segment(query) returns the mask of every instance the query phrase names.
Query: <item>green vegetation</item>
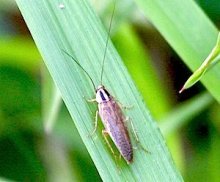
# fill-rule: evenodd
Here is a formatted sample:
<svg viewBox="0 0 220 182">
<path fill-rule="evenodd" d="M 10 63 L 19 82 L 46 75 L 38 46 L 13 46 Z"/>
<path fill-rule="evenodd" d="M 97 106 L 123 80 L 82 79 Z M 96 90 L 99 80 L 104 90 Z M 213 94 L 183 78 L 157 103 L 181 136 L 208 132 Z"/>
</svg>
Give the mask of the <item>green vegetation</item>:
<svg viewBox="0 0 220 182">
<path fill-rule="evenodd" d="M 216 64 L 201 78 L 205 88 L 199 83 L 186 91 L 181 96 L 177 93 L 191 73 L 183 66 L 183 62 L 193 71 L 198 68 L 213 48 L 216 42 L 218 32 L 213 23 L 218 24 L 216 14 L 212 22 L 202 10 L 210 12 L 201 1 L 197 3 L 191 0 L 181 2 L 177 0 L 168 1 L 158 0 L 137 0 L 133 2 L 126 0 L 117 1 L 111 36 L 113 42 L 109 42 L 104 70 L 104 84 L 111 94 L 124 105 L 132 105 L 133 109 L 125 110 L 125 114 L 131 118 L 142 144 L 151 153 L 146 153 L 140 149 L 134 151 L 134 162 L 128 166 L 123 159 L 115 161 L 114 157 L 102 137 L 103 126 L 99 120 L 98 128 L 93 137 L 88 137 L 94 126 L 95 112 L 97 108 L 96 104 L 89 104 L 86 100 L 94 97 L 93 87 L 85 73 L 68 57 L 61 51 L 64 49 L 76 58 L 92 77 L 96 85 L 100 85 L 100 74 L 109 21 L 112 11 L 112 2 L 97 1 L 91 5 L 87 0 L 60 1 L 50 0 L 42 2 L 38 1 L 16 0 L 16 4 L 11 1 L 3 2 L 0 13 L 0 153 L 0 180 L 5 181 L 136 181 L 195 181 L 218 181 L 220 166 L 219 156 L 220 144 L 219 130 L 220 108 L 218 102 L 220 101 L 219 72 L 220 64 Z M 216 7 L 220 4 L 217 0 L 214 5 L 206 7 Z M 147 19 L 151 21 L 155 28 L 150 25 Z M 127 125 L 132 136 L 130 124 Z M 18 6 L 22 15 L 20 15 L 16 5 Z M 20 20 L 23 15 L 25 23 Z M 134 137 L 131 142 L 135 145 Z M 34 40 L 30 36 L 28 28 Z M 174 51 L 182 58 L 180 59 Z M 114 148 L 117 155 L 118 151 Z"/>
</svg>

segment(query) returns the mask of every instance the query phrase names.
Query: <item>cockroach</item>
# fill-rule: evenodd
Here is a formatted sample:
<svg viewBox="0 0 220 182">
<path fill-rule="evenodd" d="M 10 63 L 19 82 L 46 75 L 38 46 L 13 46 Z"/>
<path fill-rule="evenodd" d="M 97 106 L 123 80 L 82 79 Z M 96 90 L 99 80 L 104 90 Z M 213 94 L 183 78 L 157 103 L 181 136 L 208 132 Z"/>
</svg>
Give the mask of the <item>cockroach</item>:
<svg viewBox="0 0 220 182">
<path fill-rule="evenodd" d="M 133 149 L 127 127 L 126 127 L 125 123 L 127 120 L 125 116 L 122 111 L 122 109 L 120 105 L 108 91 L 102 83 L 103 74 L 104 70 L 104 65 L 106 54 L 108 44 L 109 40 L 112 21 L 115 9 L 115 5 L 114 3 L 114 7 L 110 22 L 107 39 L 105 47 L 104 55 L 102 63 L 101 76 L 101 84 L 96 88 L 94 83 L 91 77 L 88 73 L 79 63 L 75 58 L 65 51 L 63 50 L 67 55 L 71 57 L 74 61 L 86 74 L 91 81 L 92 84 L 94 88 L 96 94 L 96 98 L 87 101 L 92 102 L 96 102 L 98 105 L 98 109 L 96 112 L 95 123 L 95 127 L 92 133 L 93 135 L 96 130 L 98 121 L 98 115 L 100 116 L 102 123 L 103 121 L 104 128 L 102 131 L 103 136 L 112 153 L 115 155 L 113 149 L 110 144 L 107 138 L 108 134 L 112 140 L 119 151 L 121 156 L 123 156 L 123 157 L 128 164 L 132 162 L 133 160 Z M 136 140 L 138 141 L 137 135 L 135 133 Z M 134 130 L 133 125 L 131 122 L 132 126 L 133 131 Z"/>
</svg>

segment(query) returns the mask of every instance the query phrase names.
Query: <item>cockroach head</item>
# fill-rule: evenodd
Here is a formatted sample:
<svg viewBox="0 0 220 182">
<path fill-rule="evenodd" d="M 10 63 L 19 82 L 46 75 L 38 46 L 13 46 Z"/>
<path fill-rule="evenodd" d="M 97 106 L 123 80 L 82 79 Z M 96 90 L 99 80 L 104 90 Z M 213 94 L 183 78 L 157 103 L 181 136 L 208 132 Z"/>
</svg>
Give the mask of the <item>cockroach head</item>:
<svg viewBox="0 0 220 182">
<path fill-rule="evenodd" d="M 110 95 L 103 85 L 99 85 L 97 89 L 96 90 L 96 101 L 99 103 L 101 103 L 109 101 L 111 96 Z"/>
<path fill-rule="evenodd" d="M 97 92 L 97 91 L 101 89 L 105 89 L 106 88 L 102 85 L 99 85 L 96 90 L 96 94 Z"/>
</svg>

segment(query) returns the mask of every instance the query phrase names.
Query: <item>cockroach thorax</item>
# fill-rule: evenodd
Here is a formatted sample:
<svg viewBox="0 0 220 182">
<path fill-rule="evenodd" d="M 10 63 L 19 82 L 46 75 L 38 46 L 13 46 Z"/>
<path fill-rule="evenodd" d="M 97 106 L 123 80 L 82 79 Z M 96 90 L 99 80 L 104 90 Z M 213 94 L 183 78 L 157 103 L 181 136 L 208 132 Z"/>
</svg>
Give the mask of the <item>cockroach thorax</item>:
<svg viewBox="0 0 220 182">
<path fill-rule="evenodd" d="M 110 101 L 110 97 L 112 97 L 110 95 L 103 85 L 99 85 L 97 89 L 96 90 L 96 101 L 99 103 L 107 102 Z"/>
</svg>

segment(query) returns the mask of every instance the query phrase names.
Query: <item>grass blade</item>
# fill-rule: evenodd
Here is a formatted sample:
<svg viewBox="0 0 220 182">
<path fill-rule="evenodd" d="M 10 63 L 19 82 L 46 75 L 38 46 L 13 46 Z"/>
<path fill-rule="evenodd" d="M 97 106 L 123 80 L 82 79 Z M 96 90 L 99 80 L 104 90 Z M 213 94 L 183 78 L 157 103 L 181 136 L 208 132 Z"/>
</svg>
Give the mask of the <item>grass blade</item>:
<svg viewBox="0 0 220 182">
<path fill-rule="evenodd" d="M 211 52 L 202 64 L 188 79 L 185 83 L 183 87 L 179 92 L 180 93 L 186 89 L 190 88 L 192 86 L 200 80 L 202 80 L 201 79 L 208 69 L 210 69 L 213 65 L 213 63 L 218 63 L 215 61 L 219 61 L 220 60 L 216 60 L 220 53 L 220 33 L 219 33 L 216 45 L 215 46 L 212 50 Z"/>
<path fill-rule="evenodd" d="M 189 67 L 193 71 L 197 69 L 201 65 L 202 61 L 206 58 L 216 43 L 217 38 L 218 34 L 218 30 L 207 17 L 193 0 L 186 0 L 182 1 L 176 0 L 170 0 L 166 1 L 162 0 L 136 0 L 147 16 L 164 37 Z M 220 89 L 219 84 L 220 76 L 220 64 L 216 64 L 202 79 L 202 82 L 217 101 L 220 102 Z"/>
<path fill-rule="evenodd" d="M 37 45 L 40 51 L 55 83 L 59 89 L 63 99 L 88 150 L 101 176 L 104 181 L 133 181 L 137 180 L 142 181 L 182 181 L 181 177 L 174 165 L 164 140 L 161 135 L 156 125 L 152 120 L 139 94 L 121 60 L 110 41 L 107 51 L 104 76 L 103 82 L 114 96 L 126 105 L 134 105 L 133 109 L 127 113 L 132 119 L 138 132 L 141 142 L 152 154 L 147 154 L 140 150 L 135 151 L 133 164 L 128 166 L 124 161 L 121 161 L 121 173 L 119 174 L 114 158 L 105 143 L 101 135 L 100 127 L 93 138 L 86 137 L 93 127 L 96 106 L 86 103 L 84 96 L 91 99 L 94 95 L 92 86 L 85 74 L 74 62 L 62 53 L 62 49 L 66 50 L 77 59 L 80 63 L 90 74 L 97 85 L 100 81 L 99 79 L 101 63 L 103 56 L 107 33 L 105 31 L 99 20 L 86 0 L 73 0 L 75 1 L 63 0 L 62 7 L 56 0 L 40 1 L 16 0 L 18 5 Z"/>
</svg>

